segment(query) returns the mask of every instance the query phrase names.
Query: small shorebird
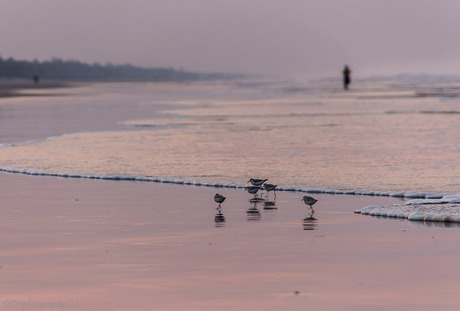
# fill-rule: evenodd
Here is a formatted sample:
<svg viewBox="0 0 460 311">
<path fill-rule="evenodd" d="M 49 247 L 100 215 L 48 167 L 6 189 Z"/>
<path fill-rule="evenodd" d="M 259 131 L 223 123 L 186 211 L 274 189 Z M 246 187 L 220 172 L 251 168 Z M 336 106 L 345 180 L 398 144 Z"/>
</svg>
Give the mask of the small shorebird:
<svg viewBox="0 0 460 311">
<path fill-rule="evenodd" d="M 261 187 L 259 186 L 247 186 L 246 188 L 245 186 L 245 191 L 246 191 L 251 194 L 253 194 L 256 199 L 256 195 L 258 191 L 259 191 Z"/>
<path fill-rule="evenodd" d="M 218 203 L 219 203 L 219 207 L 221 206 L 221 202 L 222 203 L 225 201 L 226 197 L 218 193 L 216 193 L 214 197 L 215 202 Z"/>
<path fill-rule="evenodd" d="M 252 178 L 247 182 L 249 182 L 254 186 L 261 186 L 269 179 L 256 179 Z"/>
<path fill-rule="evenodd" d="M 302 201 L 307 205 L 309 205 L 311 209 L 313 209 L 312 206 L 313 205 L 318 201 L 312 197 L 308 196 L 302 196 L 304 197 L 300 200 Z"/>
<path fill-rule="evenodd" d="M 272 191 L 276 191 L 275 190 L 277 186 L 278 185 L 276 185 L 265 183 L 263 186 L 264 190 L 268 192 Z"/>
<path fill-rule="evenodd" d="M 275 190 L 276 190 L 277 185 L 276 185 L 265 183 L 264 185 L 263 183 L 263 188 L 266 192 L 267 190 L 267 196 L 268 198 L 268 193 L 271 191 L 273 191 L 276 199 L 276 194 Z"/>
</svg>

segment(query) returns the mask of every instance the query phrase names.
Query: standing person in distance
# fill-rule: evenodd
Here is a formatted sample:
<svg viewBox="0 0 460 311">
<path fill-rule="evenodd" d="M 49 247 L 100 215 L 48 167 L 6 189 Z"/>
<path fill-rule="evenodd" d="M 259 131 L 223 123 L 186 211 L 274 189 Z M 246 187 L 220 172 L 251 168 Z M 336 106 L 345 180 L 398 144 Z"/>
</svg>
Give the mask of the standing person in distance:
<svg viewBox="0 0 460 311">
<path fill-rule="evenodd" d="M 348 87 L 351 82 L 351 71 L 350 69 L 346 64 L 342 72 L 343 74 L 343 82 L 344 90 L 348 90 Z"/>
</svg>

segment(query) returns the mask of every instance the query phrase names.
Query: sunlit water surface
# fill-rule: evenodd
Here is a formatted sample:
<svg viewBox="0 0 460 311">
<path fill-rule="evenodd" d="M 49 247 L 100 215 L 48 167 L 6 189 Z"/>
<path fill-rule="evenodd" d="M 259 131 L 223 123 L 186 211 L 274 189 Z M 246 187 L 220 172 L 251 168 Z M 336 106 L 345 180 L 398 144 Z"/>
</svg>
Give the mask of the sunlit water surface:
<svg viewBox="0 0 460 311">
<path fill-rule="evenodd" d="M 441 193 L 457 193 L 460 182 L 459 144 L 460 136 L 458 84 L 421 83 L 409 84 L 403 81 L 383 80 L 357 81 L 349 92 L 341 91 L 337 81 L 324 80 L 306 83 L 271 82 L 251 83 L 235 82 L 200 84 L 99 84 L 71 90 L 72 96 L 28 99 L 26 105 L 34 104 L 42 109 L 49 107 L 50 114 L 43 117 L 55 126 L 31 139 L 42 139 L 48 136 L 72 134 L 52 140 L 0 148 L 0 166 L 88 174 L 155 176 L 210 181 L 245 183 L 249 177 L 264 177 L 276 184 L 287 186 L 302 186 L 348 190 L 409 191 Z M 12 107 L 17 107 L 23 102 L 18 98 L 6 103 Z"/>
</svg>

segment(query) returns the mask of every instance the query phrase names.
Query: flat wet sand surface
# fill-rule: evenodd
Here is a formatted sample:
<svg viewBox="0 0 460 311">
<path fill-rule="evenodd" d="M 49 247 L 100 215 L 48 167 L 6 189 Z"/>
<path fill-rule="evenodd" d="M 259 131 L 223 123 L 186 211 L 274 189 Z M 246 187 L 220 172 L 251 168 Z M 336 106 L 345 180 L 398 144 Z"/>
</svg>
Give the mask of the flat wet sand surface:
<svg viewBox="0 0 460 311">
<path fill-rule="evenodd" d="M 1 310 L 52 310 L 51 305 L 60 305 L 62 310 L 303 310 L 454 310 L 460 306 L 458 295 L 459 228 L 430 227 L 423 224 L 397 220 L 381 220 L 354 214 L 353 210 L 371 204 L 389 204 L 401 201 L 391 198 L 336 195 L 316 195 L 315 220 L 309 219 L 310 211 L 301 201 L 302 193 L 280 192 L 269 210 L 261 202 L 255 206 L 248 201 L 252 196 L 242 190 L 118 181 L 102 181 L 29 176 L 2 173 L 0 177 L 2 196 L 0 247 Z M 228 197 L 222 205 L 222 216 L 216 219 L 216 203 L 212 200 L 216 191 Z M 267 200 L 274 201 L 272 192 Z"/>
</svg>

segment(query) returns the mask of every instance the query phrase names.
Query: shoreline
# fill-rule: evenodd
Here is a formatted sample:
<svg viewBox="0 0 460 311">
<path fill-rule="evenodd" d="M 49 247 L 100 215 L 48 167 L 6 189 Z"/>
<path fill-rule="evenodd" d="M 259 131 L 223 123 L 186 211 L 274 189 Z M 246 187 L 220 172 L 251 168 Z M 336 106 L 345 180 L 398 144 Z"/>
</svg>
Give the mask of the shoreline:
<svg viewBox="0 0 460 311">
<path fill-rule="evenodd" d="M 279 192 L 306 193 L 306 194 L 355 196 L 374 197 L 384 197 L 402 199 L 412 199 L 401 204 L 383 205 L 368 205 L 353 211 L 354 213 L 381 219 L 403 219 L 412 222 L 458 224 L 460 227 L 460 205 L 455 203 L 460 200 L 460 195 L 448 194 L 441 195 L 426 193 L 415 193 L 411 191 L 389 192 L 354 190 L 345 191 L 343 190 L 325 189 L 296 186 L 281 186 L 276 189 Z M 8 167 L 0 167 L 0 172 L 41 177 L 58 177 L 68 179 L 82 179 L 112 181 L 145 182 L 157 184 L 165 184 L 189 186 L 204 188 L 243 190 L 248 186 L 244 184 L 225 182 L 212 182 L 208 181 L 147 176 L 123 175 L 103 175 L 81 174 L 69 172 L 49 172 L 41 170 L 12 168 Z M 452 197 L 457 200 L 452 201 Z"/>
<path fill-rule="evenodd" d="M 77 82 L 66 82 L 46 80 L 41 81 L 36 83 L 32 80 L 14 79 L 0 79 L 0 99 L 3 98 L 19 97 L 26 96 L 30 97 L 41 96 L 56 96 L 56 94 L 48 93 L 42 93 L 42 90 L 63 88 L 76 87 Z M 34 93 L 33 90 L 38 90 L 41 92 Z M 24 93 L 25 90 L 29 93 Z"/>
<path fill-rule="evenodd" d="M 82 174 L 70 172 L 49 172 L 41 170 L 6 167 L 0 167 L 1 172 L 22 174 L 36 176 L 44 176 L 70 178 L 94 179 L 120 181 L 139 181 L 170 184 L 205 187 L 244 189 L 248 184 L 243 184 L 228 182 L 215 182 L 199 180 L 183 179 L 162 177 L 127 175 L 109 175 L 87 174 Z M 381 197 L 391 197 L 409 199 L 441 199 L 446 196 L 454 194 L 446 194 L 418 193 L 410 191 L 388 192 L 356 190 L 342 190 L 315 188 L 296 186 L 281 186 L 276 188 L 277 191 L 300 192 L 315 194 L 348 195 L 357 195 Z"/>
<path fill-rule="evenodd" d="M 363 196 L 370 197 L 383 197 L 405 199 L 412 199 L 401 204 L 383 205 L 370 205 L 354 210 L 354 213 L 375 218 L 400 219 L 411 221 L 460 224 L 460 205 L 455 203 L 460 200 L 460 194 L 446 194 L 442 195 L 427 193 L 415 193 L 411 191 L 389 192 L 354 190 L 340 190 L 313 188 L 298 186 L 280 186 L 275 189 L 279 192 L 286 192 L 328 195 Z M 0 167 L 0 172 L 41 177 L 58 177 L 68 179 L 82 179 L 112 181 L 147 182 L 158 184 L 165 184 L 191 186 L 207 188 L 244 190 L 248 185 L 228 182 L 213 182 L 200 180 L 182 179 L 162 177 L 127 175 L 105 175 L 81 174 L 69 172 L 49 172 L 41 170 L 13 168 L 9 167 Z"/>
</svg>

